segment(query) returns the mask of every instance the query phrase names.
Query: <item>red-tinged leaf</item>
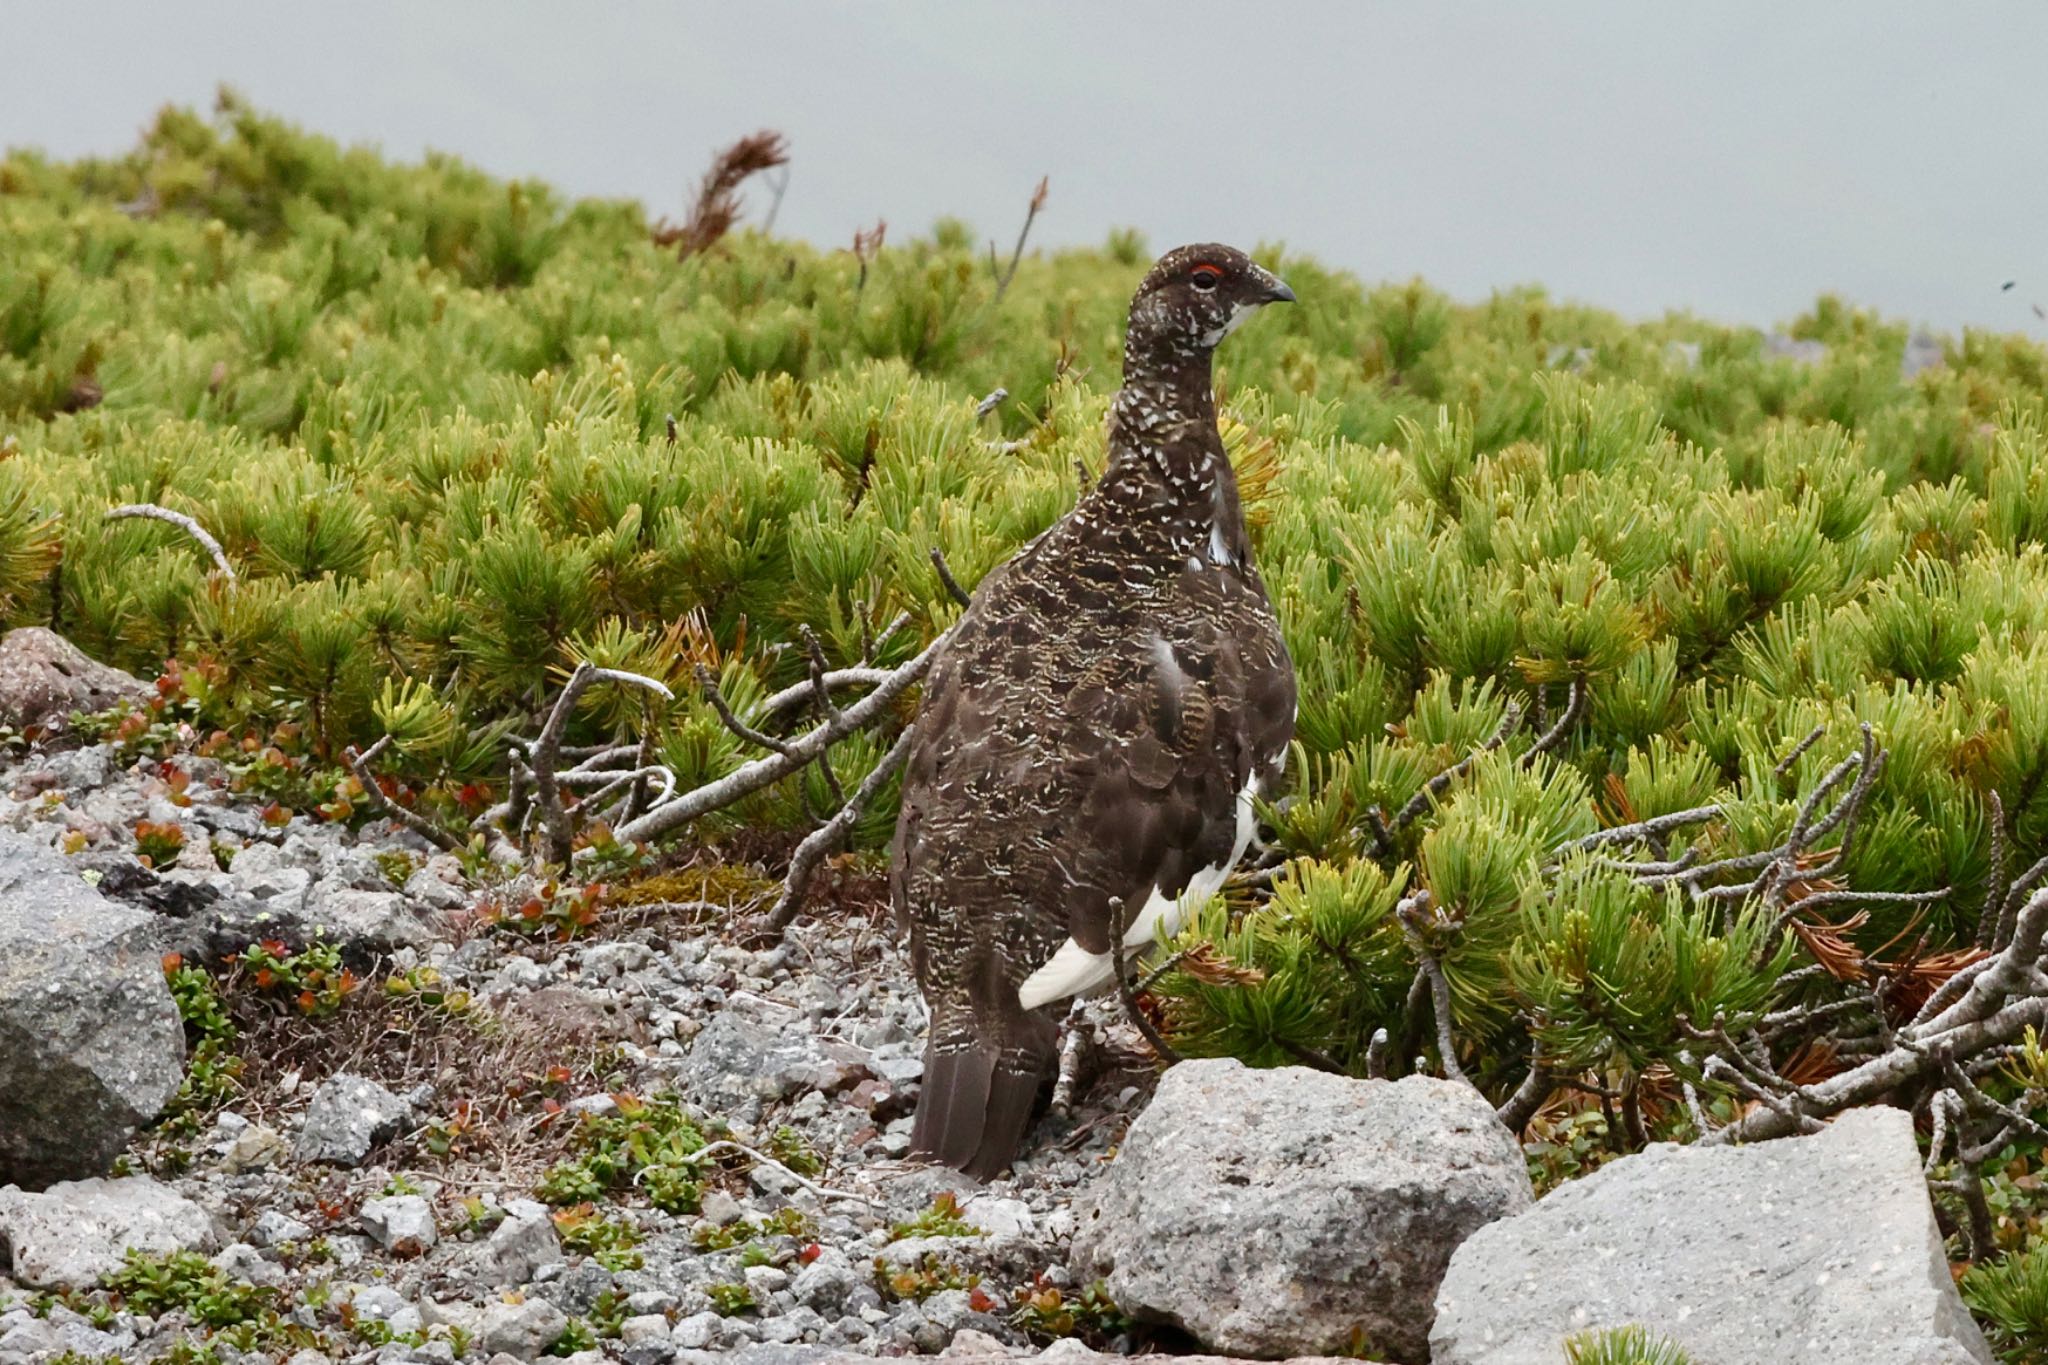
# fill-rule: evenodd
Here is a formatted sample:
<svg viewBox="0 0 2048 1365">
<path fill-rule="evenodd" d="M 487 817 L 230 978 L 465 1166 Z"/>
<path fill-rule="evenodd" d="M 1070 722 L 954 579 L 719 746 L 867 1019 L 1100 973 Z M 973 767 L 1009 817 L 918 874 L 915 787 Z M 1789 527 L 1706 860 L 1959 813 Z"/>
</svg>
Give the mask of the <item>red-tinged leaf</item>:
<svg viewBox="0 0 2048 1365">
<path fill-rule="evenodd" d="M 806 1245 L 799 1253 L 798 1258 L 800 1263 L 808 1265 L 815 1261 L 821 1256 L 823 1248 L 819 1243 L 813 1242 Z"/>
</svg>

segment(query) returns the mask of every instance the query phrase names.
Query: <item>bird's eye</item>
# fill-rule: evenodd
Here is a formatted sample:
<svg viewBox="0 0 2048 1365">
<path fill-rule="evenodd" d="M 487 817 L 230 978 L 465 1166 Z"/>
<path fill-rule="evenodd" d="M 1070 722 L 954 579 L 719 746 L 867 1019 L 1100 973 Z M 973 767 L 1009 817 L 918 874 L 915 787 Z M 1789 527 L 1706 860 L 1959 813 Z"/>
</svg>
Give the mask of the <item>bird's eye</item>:
<svg viewBox="0 0 2048 1365">
<path fill-rule="evenodd" d="M 1190 273 L 1193 287 L 1200 291 L 1207 292 L 1214 290 L 1222 279 L 1222 271 L 1211 265 L 1204 264 L 1195 266 Z"/>
</svg>

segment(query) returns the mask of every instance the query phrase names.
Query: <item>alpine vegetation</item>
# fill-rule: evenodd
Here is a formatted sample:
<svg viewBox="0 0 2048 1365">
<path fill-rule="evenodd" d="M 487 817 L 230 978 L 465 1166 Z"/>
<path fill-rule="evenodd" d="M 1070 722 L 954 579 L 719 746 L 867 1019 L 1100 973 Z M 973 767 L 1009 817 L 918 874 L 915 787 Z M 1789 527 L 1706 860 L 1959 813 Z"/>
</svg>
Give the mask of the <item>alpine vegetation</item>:
<svg viewBox="0 0 2048 1365">
<path fill-rule="evenodd" d="M 0 1071 L 1 1155 L 0 1358 L 601 1351 L 639 1361 L 800 1342 L 879 1353 L 1157 1342 L 1164 1323 L 1222 1350 L 1486 1351 L 1494 1311 L 1559 1360 L 1781 1359 L 1679 1293 L 1741 1285 L 1759 1219 L 1790 1258 L 1840 1256 L 1822 1313 L 1788 1288 L 1740 1320 L 1832 1336 L 1813 1358 L 1878 1359 L 1853 1332 L 1918 1333 L 1960 1360 L 2048 1351 L 2042 1162 L 2048 1116 L 2048 348 L 2021 336 L 1924 337 L 1830 297 L 1775 334 L 1678 315 L 1636 324 L 1526 288 L 1460 304 L 1416 282 L 1369 285 L 1277 246 L 1031 250 L 1058 186 L 1040 183 L 1007 257 L 954 220 L 817 247 L 760 228 L 803 150 L 759 133 L 717 158 L 680 226 L 435 157 L 407 166 L 291 128 L 226 93 L 211 113 L 166 109 L 126 155 L 62 163 L 19 149 L 0 159 L 0 900 L 0 1034 L 31 1036 L 55 980 L 68 1045 L 14 1048 Z M 1661 1186 L 1729 1217 L 1592 1293 L 1495 1294 L 1548 1252 L 1549 1194 L 1599 1212 L 1616 1239 Z M 1283 1340 L 1232 1251 L 1251 1227 L 1307 1267 L 1405 1265 L 1401 1303 L 1328 1300 Z M 1765 1139 L 1799 1214 L 1740 1207 Z M 1151 1225 L 1211 1229 L 1199 1277 L 1138 1235 Z M 1215 1118 L 1197 1183 L 1180 1179 L 1177 1112 Z M 65 944 L 100 942 L 120 959 L 64 973 Z M 1173 1103 L 1134 1127 L 1163 1070 Z M 1397 1104 L 1401 1143 L 1364 1143 Z"/>
</svg>

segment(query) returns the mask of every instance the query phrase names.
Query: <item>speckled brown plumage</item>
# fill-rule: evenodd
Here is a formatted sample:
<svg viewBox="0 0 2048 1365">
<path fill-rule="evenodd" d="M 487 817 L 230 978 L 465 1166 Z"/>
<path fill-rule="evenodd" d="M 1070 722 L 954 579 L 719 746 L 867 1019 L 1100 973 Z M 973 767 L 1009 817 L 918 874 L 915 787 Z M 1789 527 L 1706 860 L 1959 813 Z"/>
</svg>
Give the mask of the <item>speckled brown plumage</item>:
<svg viewBox="0 0 2048 1365">
<path fill-rule="evenodd" d="M 1233 248 L 1200 244 L 1168 253 L 1133 297 L 1121 389 L 1110 412 L 1108 468 L 1072 511 L 984 579 L 930 672 L 908 762 L 893 859 L 892 895 L 932 1019 L 912 1149 L 986 1179 L 1013 1158 L 1055 1059 L 1057 1025 L 1049 1005 L 1108 977 L 1113 897 L 1150 940 L 1145 914 L 1169 918 L 1192 880 L 1198 893 L 1229 870 L 1249 830 L 1249 792 L 1275 788 L 1296 713 L 1294 672 L 1249 551 L 1234 477 L 1217 429 L 1210 372 L 1214 346 L 1255 307 L 1294 296 L 1276 279 Z"/>
</svg>

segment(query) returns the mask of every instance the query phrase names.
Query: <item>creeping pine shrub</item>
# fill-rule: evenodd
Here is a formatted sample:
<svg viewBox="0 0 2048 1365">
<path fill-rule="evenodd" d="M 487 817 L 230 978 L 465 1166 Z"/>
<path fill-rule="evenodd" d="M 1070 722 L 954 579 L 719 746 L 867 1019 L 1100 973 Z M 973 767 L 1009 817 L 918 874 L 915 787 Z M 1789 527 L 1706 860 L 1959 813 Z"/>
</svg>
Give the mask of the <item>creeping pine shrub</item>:
<svg viewBox="0 0 2048 1365">
<path fill-rule="evenodd" d="M 1691 1365 L 1692 1357 L 1679 1347 L 1639 1326 L 1583 1332 L 1568 1338 L 1564 1345 L 1564 1356 L 1569 1365 Z"/>
<path fill-rule="evenodd" d="M 1958 1284 L 1963 1297 L 1983 1325 L 2004 1360 L 2022 1364 L 2048 1358 L 2048 1244 L 2037 1243 L 2026 1250 L 1995 1261 L 1971 1266 Z"/>
<path fill-rule="evenodd" d="M 1462 1068 L 1496 1102 L 1515 1092 L 1536 1052 L 1579 1074 L 1537 1121 L 1545 1178 L 1565 1178 L 1645 1139 L 1689 1133 L 1688 1085 L 1710 1117 L 1746 1100 L 1689 1060 L 1696 1035 L 1829 1006 L 1885 977 L 1887 1005 L 1917 1001 L 1998 922 L 1990 891 L 2048 854 L 2048 355 L 2033 339 L 1974 331 L 1942 342 L 1942 364 L 1904 375 L 1908 328 L 1827 297 L 1787 329 L 1827 348 L 1814 364 L 1778 356 L 1763 333 L 1674 314 L 1639 324 L 1520 288 L 1465 306 L 1416 281 L 1372 283 L 1268 251 L 1304 304 L 1249 326 L 1219 356 L 1220 428 L 1302 694 L 1286 788 L 1261 794 L 1278 869 L 1192 913 L 1148 1002 L 1179 1050 L 1346 1071 Z M 510 799 L 505 758 L 581 661 L 649 676 L 676 695 L 594 688 L 565 720 L 565 749 L 630 753 L 684 790 L 728 776 L 756 755 L 692 683 L 702 668 L 740 716 L 809 674 L 808 626 L 830 665 L 903 663 L 956 619 L 929 552 L 970 587 L 1061 515 L 1099 474 L 1127 300 L 1151 253 L 1137 237 L 1026 258 L 1002 284 L 958 225 L 850 253 L 743 232 L 679 261 L 635 205 L 572 200 L 441 157 L 409 166 L 293 128 L 226 92 L 212 111 L 166 108 L 124 155 L 65 164 L 26 150 L 0 156 L 0 457 L 0 625 L 44 624 L 157 684 L 148 700 L 79 726 L 128 758 L 209 757 L 280 826 L 298 818 L 361 823 L 387 800 L 456 832 L 479 863 L 493 836 L 469 825 Z M 1866 725 L 1885 760 L 1855 823 L 1810 846 L 1769 914 L 1628 882 L 1605 855 L 1702 864 L 1771 850 Z M 723 866 L 670 869 L 591 824 L 582 833 L 596 880 L 494 908 L 499 931 L 560 939 L 590 932 L 612 903 L 753 898 L 760 874 Z M 548 1185 L 560 1205 L 615 1199 L 635 1180 L 660 1207 L 694 1208 L 701 1133 L 663 1110 L 582 1127 Z M 813 829 L 830 787 L 814 767 L 696 822 L 693 839 Z M 337 962 L 263 946 L 240 964 L 286 1007 L 331 1011 L 354 987 Z M 835 777 L 848 789 L 887 754 L 899 717 L 833 747 Z M 188 514 L 220 541 L 237 583 L 175 525 L 103 513 L 139 501 Z M 1578 848 L 1601 831 L 1706 807 L 1717 814 L 1636 844 Z M 888 785 L 851 831 L 855 854 L 885 848 L 896 802 Z M 370 794 L 345 761 L 385 737 Z M 152 863 L 176 860 L 172 834 L 136 834 Z M 1450 996 L 1440 1033 L 1430 963 Z M 1617 1095 L 1615 1123 L 1578 1118 Z"/>
</svg>

